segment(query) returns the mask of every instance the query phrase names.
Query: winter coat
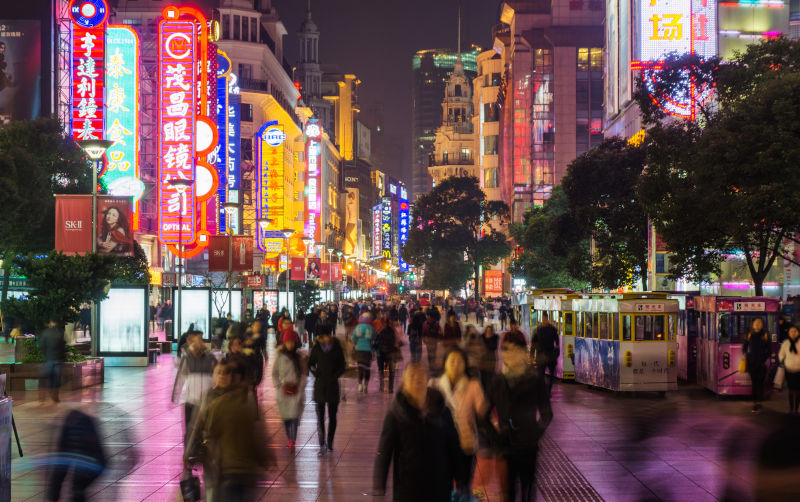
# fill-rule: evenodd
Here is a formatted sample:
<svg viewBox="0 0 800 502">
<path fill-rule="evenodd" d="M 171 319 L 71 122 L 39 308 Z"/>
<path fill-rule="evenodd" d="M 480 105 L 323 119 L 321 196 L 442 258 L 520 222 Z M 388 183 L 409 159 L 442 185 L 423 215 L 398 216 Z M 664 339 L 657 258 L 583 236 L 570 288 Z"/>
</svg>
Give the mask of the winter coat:
<svg viewBox="0 0 800 502">
<path fill-rule="evenodd" d="M 494 334 L 488 338 L 482 335 L 481 339 L 484 345 L 485 349 L 482 356 L 480 367 L 481 371 L 495 371 L 497 367 L 497 362 L 498 358 L 497 353 L 499 341 L 499 335 Z"/>
<path fill-rule="evenodd" d="M 543 435 L 553 416 L 546 387 L 543 380 L 539 378 L 533 367 L 528 367 L 523 374 L 516 376 L 501 374 L 495 375 L 488 388 L 487 397 L 489 404 L 487 408 L 490 413 L 494 409 L 497 413 L 497 422 L 492 439 L 495 447 L 503 454 L 510 454 L 528 452 L 537 448 L 539 439 Z"/>
<path fill-rule="evenodd" d="M 356 351 L 372 351 L 372 346 L 374 334 L 373 326 L 365 323 L 360 323 L 353 329 L 352 340 Z"/>
<path fill-rule="evenodd" d="M 778 358 L 784 365 L 786 371 L 788 372 L 795 373 L 800 372 L 800 339 L 795 343 L 796 347 L 797 353 L 791 351 L 791 340 L 787 338 L 781 345 Z"/>
<path fill-rule="evenodd" d="M 56 326 L 45 328 L 39 336 L 39 345 L 42 353 L 46 361 L 63 361 L 65 356 L 66 344 L 63 331 Z"/>
<path fill-rule="evenodd" d="M 441 336 L 441 327 L 438 322 L 439 321 L 428 319 L 423 326 L 423 338 L 433 339 L 438 340 Z"/>
<path fill-rule="evenodd" d="M 385 490 L 390 463 L 393 464 L 393 502 L 436 502 L 449 501 L 454 479 L 453 474 L 459 452 L 458 438 L 451 414 L 441 393 L 435 389 L 428 389 L 425 414 L 412 405 L 403 392 L 399 392 L 384 420 L 373 472 L 373 489 Z"/>
<path fill-rule="evenodd" d="M 305 396 L 304 392 L 306 383 L 306 377 L 303 365 L 303 357 L 301 353 L 297 353 L 301 361 L 301 366 L 299 374 L 290 356 L 286 354 L 285 349 L 282 347 L 277 350 L 276 360 L 273 365 L 272 375 L 273 383 L 276 388 L 276 398 L 280 417 L 284 420 L 299 418 L 302 414 L 305 402 Z M 284 390 L 284 384 L 297 385 L 297 391 L 293 394 L 287 394 Z"/>
<path fill-rule="evenodd" d="M 200 405 L 205 395 L 212 387 L 212 376 L 214 368 L 217 364 L 217 360 L 211 352 L 207 350 L 202 351 L 196 355 L 185 347 L 178 366 L 178 371 L 173 386 L 172 401 L 176 402 L 185 386 L 186 390 L 183 402 L 193 405 Z"/>
<path fill-rule="evenodd" d="M 478 434 L 477 419 L 484 416 L 488 405 L 479 381 L 465 376 L 458 381 L 455 386 L 452 386 L 449 378 L 444 374 L 438 378 L 429 380 L 429 386 L 435 388 L 441 392 L 451 412 L 457 430 L 462 451 L 468 455 L 474 454 L 478 446 Z"/>
<path fill-rule="evenodd" d="M 386 325 L 382 330 L 375 335 L 375 347 L 377 351 L 383 354 L 391 354 L 398 350 L 397 347 L 396 337 L 397 335 L 394 329 L 390 325 Z"/>
<path fill-rule="evenodd" d="M 748 371 L 765 366 L 770 354 L 770 348 L 769 335 L 765 332 L 757 333 L 749 332 L 743 346 L 743 351 L 746 355 Z"/>
<path fill-rule="evenodd" d="M 443 332 L 442 341 L 446 344 L 455 344 L 461 341 L 462 333 L 461 328 L 458 322 L 451 326 L 448 322 L 445 324 Z"/>
<path fill-rule="evenodd" d="M 313 396 L 314 401 L 318 403 L 338 403 L 340 399 L 340 388 L 338 379 L 344 373 L 346 366 L 344 352 L 338 339 L 331 337 L 331 348 L 327 351 L 323 350 L 322 345 L 316 339 L 311 349 L 308 366 L 310 372 L 315 378 Z"/>
</svg>

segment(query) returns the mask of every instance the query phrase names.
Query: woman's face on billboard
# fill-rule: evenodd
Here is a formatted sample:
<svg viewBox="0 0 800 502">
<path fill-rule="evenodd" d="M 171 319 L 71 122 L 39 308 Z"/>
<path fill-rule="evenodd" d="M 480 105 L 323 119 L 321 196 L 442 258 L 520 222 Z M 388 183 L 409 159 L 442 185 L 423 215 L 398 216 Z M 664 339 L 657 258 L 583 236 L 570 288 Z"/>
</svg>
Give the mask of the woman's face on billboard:
<svg viewBox="0 0 800 502">
<path fill-rule="evenodd" d="M 115 226 L 117 223 L 119 218 L 119 214 L 117 210 L 112 208 L 107 211 L 105 216 L 106 222 L 109 226 Z"/>
</svg>

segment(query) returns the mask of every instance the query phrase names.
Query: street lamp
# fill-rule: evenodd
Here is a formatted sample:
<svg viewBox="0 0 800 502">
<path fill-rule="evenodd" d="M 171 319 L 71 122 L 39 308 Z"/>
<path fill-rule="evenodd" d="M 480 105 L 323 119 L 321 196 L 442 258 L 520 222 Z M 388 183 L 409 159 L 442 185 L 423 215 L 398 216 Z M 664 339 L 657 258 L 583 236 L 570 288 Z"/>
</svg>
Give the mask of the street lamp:
<svg viewBox="0 0 800 502">
<path fill-rule="evenodd" d="M 178 267 L 180 270 L 177 277 L 178 287 L 178 295 L 175 307 L 177 307 L 177 329 L 181 332 L 182 328 L 181 324 L 182 298 L 183 267 L 182 256 L 183 247 L 182 236 L 182 217 L 185 210 L 185 192 L 188 187 L 192 185 L 193 181 L 181 178 L 169 179 L 170 186 L 174 187 L 179 194 L 180 203 L 179 216 L 179 234 L 178 247 L 179 251 L 178 262 Z M 173 324 L 173 339 L 176 327 L 175 324 Z M 175 258 L 173 254 L 173 260 Z"/>
<path fill-rule="evenodd" d="M 265 250 L 264 255 L 261 267 L 262 269 L 262 309 L 266 305 L 265 290 L 265 277 L 264 272 L 265 270 L 266 252 Z M 269 223 L 269 219 L 258 219 L 257 222 L 260 230 L 262 238 L 267 230 Z M 266 249 L 266 246 L 263 247 Z"/>
<path fill-rule="evenodd" d="M 232 317 L 232 264 L 233 260 L 232 255 L 232 241 L 233 231 L 231 223 L 232 219 L 238 208 L 238 203 L 232 202 L 224 202 L 222 205 L 226 213 L 227 218 L 226 227 L 226 232 L 228 236 L 228 295 L 229 313 Z"/>
<path fill-rule="evenodd" d="M 309 247 L 313 240 L 311 237 L 305 236 L 302 239 L 304 246 L 305 251 L 304 258 L 305 273 L 304 274 L 304 282 L 308 282 L 308 259 Z"/>
<path fill-rule="evenodd" d="M 289 251 L 289 246 L 288 242 L 289 238 L 294 234 L 294 229 L 286 228 L 280 231 L 284 235 L 286 250 L 286 256 L 287 266 L 285 279 L 286 285 L 286 308 L 288 312 L 289 298 L 289 280 L 291 268 L 289 261 L 290 260 Z"/>
<path fill-rule="evenodd" d="M 329 283 L 331 290 L 333 290 L 332 277 L 332 254 L 334 253 L 334 249 L 332 248 L 327 248 L 327 252 L 329 257 L 328 263 L 329 275 Z"/>
<path fill-rule="evenodd" d="M 97 236 L 96 219 L 97 197 L 97 179 L 98 173 L 102 170 L 103 158 L 107 149 L 115 143 L 109 140 L 95 139 L 93 140 L 78 140 L 77 143 L 79 147 L 85 151 L 87 155 L 94 163 L 92 171 L 92 211 L 91 215 L 92 233 L 92 253 L 96 253 L 97 249 Z M 96 331 L 96 307 L 95 302 L 92 302 L 90 312 L 91 352 L 93 356 L 97 356 L 98 349 Z"/>
</svg>

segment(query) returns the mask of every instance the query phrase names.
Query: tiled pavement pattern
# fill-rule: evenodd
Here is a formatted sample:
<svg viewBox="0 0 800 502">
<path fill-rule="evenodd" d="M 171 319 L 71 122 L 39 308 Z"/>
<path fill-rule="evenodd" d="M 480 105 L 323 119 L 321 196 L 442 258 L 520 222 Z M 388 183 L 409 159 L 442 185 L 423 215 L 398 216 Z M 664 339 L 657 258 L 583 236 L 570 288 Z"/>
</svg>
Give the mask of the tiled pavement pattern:
<svg viewBox="0 0 800 502">
<path fill-rule="evenodd" d="M 774 397 L 762 415 L 751 415 L 747 401 L 718 399 L 691 385 L 663 398 L 654 395 L 622 396 L 573 384 L 556 384 L 553 389 L 554 419 L 543 442 L 539 460 L 539 501 L 627 501 L 652 500 L 709 501 L 720 499 L 726 486 L 745 495 L 749 489 L 749 460 L 759 439 L 785 408 L 785 396 Z M 161 356 L 158 364 L 143 368 L 107 368 L 105 385 L 62 394 L 62 403 L 57 406 L 39 406 L 36 390 L 14 393 L 14 413 L 26 456 L 20 460 L 13 446 L 12 497 L 14 501 L 43 500 L 44 475 L 43 463 L 64 412 L 76 406 L 97 416 L 111 462 L 110 469 L 90 488 L 91 501 L 177 501 L 182 451 L 182 409 L 168 400 L 175 371 L 171 354 Z M 260 390 L 268 429 L 277 464 L 270 469 L 259 490 L 264 500 L 289 501 L 353 501 L 390 500 L 362 495 L 370 489 L 373 458 L 384 415 L 390 403 L 390 395 L 378 393 L 373 370 L 372 394 L 359 398 L 352 379 L 343 380 L 348 401 L 341 404 L 334 453 L 317 459 L 316 419 L 310 399 L 301 423 L 295 455 L 289 453 L 268 378 Z M 491 501 L 500 500 L 493 461 L 480 461 L 476 477 L 491 479 L 486 491 Z M 9 359 L 9 347 L 0 342 L 0 358 Z"/>
</svg>

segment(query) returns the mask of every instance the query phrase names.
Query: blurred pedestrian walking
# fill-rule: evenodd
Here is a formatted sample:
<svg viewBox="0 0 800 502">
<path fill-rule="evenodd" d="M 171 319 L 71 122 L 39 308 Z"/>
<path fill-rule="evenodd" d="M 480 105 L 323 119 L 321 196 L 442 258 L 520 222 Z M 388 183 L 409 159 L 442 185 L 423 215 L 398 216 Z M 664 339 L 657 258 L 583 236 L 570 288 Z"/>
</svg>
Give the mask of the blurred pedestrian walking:
<svg viewBox="0 0 800 502">
<path fill-rule="evenodd" d="M 296 447 L 297 430 L 305 403 L 306 368 L 302 353 L 298 348 L 300 343 L 299 336 L 292 330 L 288 330 L 283 333 L 282 344 L 276 351 L 276 357 L 272 372 L 273 383 L 276 389 L 276 397 L 279 414 L 284 423 L 287 439 L 287 446 L 292 449 Z"/>
<path fill-rule="evenodd" d="M 314 377 L 314 385 L 313 398 L 315 402 L 319 443 L 320 449 L 317 456 L 323 456 L 328 451 L 333 451 L 333 444 L 337 423 L 337 414 L 340 397 L 340 390 L 339 379 L 346 369 L 345 356 L 339 340 L 332 336 L 331 325 L 326 325 L 325 329 L 318 331 L 317 337 L 311 349 L 308 365 L 309 371 Z M 328 413 L 328 427 L 326 436 L 325 419 L 326 406 Z"/>
<path fill-rule="evenodd" d="M 536 328 L 532 336 L 530 354 L 531 352 L 531 360 L 535 362 L 538 373 L 541 379 L 545 382 L 545 369 L 549 370 L 549 374 L 546 380 L 549 392 L 551 390 L 554 377 L 555 377 L 555 370 L 559 353 L 559 347 L 558 332 L 556 328 L 550 321 L 547 312 L 542 312 L 542 320 Z"/>
<path fill-rule="evenodd" d="M 184 439 L 185 443 L 192 429 L 193 420 L 205 395 L 212 388 L 212 376 L 217 360 L 204 343 L 201 331 L 194 330 L 187 333 L 186 345 L 182 349 L 183 353 L 179 360 L 177 373 L 174 381 L 171 401 L 175 402 L 179 399 L 185 387 L 186 391 L 183 398 L 184 406 L 184 425 L 185 429 Z"/>
<path fill-rule="evenodd" d="M 355 347 L 356 355 L 356 359 L 358 366 L 358 391 L 362 393 L 367 393 L 370 376 L 371 362 L 372 364 L 374 330 L 370 322 L 371 319 L 369 314 L 363 314 L 359 320 L 359 324 L 354 328 L 352 336 L 352 341 Z"/>
<path fill-rule="evenodd" d="M 437 358 L 438 344 L 441 337 L 441 327 L 435 313 L 436 308 L 429 310 L 427 319 L 423 327 L 423 338 L 426 348 L 429 370 L 433 374 L 437 369 Z"/>
<path fill-rule="evenodd" d="M 800 408 L 800 352 L 797 347 L 800 334 L 797 327 L 791 326 L 788 330 L 788 335 L 781 345 L 779 353 L 779 361 L 783 366 L 785 374 L 785 378 L 788 390 L 789 410 L 790 414 L 798 414 L 798 408 Z"/>
<path fill-rule="evenodd" d="M 40 384 L 39 398 L 40 402 L 45 402 L 46 395 L 55 403 L 59 403 L 59 392 L 61 384 L 61 365 L 64 361 L 66 350 L 66 343 L 63 330 L 56 320 L 51 320 L 39 336 L 39 345 L 45 360 L 42 370 L 42 378 Z"/>
<path fill-rule="evenodd" d="M 764 384 L 767 371 L 766 363 L 770 354 L 769 334 L 764 329 L 764 324 L 762 318 L 757 318 L 752 321 L 751 327 L 746 337 L 742 350 L 745 355 L 746 363 L 746 369 L 749 374 L 751 379 L 753 402 L 752 412 L 758 412 L 761 410 L 764 397 Z"/>
<path fill-rule="evenodd" d="M 387 322 L 380 331 L 375 334 L 375 346 L 377 354 L 377 363 L 379 386 L 379 392 L 383 393 L 385 388 L 384 383 L 384 371 L 388 372 L 388 393 L 394 393 L 394 376 L 396 364 L 401 357 L 400 350 L 397 343 L 397 334 L 391 322 Z"/>
<path fill-rule="evenodd" d="M 75 502 L 83 502 L 86 497 L 86 491 L 89 487 L 105 470 L 107 466 L 107 459 L 94 418 L 79 410 L 72 410 L 66 415 L 55 450 L 50 461 L 51 466 L 45 500 L 54 502 L 60 499 L 61 489 L 67 476 L 71 474 L 71 500 Z"/>
</svg>

